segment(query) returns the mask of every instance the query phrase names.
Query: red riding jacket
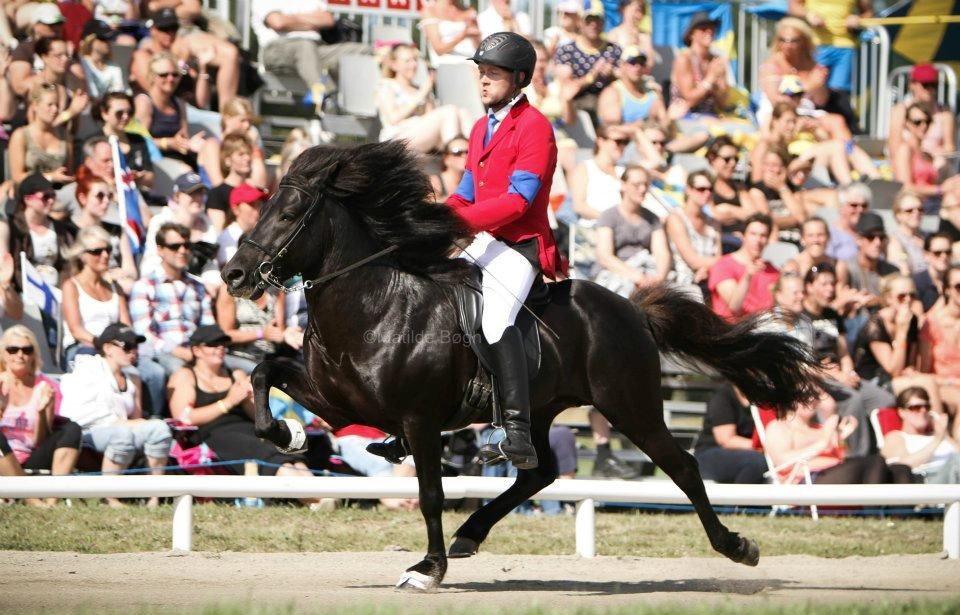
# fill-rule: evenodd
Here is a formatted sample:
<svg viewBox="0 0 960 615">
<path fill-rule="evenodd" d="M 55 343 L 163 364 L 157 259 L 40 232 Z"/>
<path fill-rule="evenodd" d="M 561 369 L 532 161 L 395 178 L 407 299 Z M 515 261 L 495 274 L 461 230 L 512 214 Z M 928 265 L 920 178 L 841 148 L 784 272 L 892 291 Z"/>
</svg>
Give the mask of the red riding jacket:
<svg viewBox="0 0 960 615">
<path fill-rule="evenodd" d="M 477 121 L 470 134 L 466 170 L 458 189 L 446 201 L 474 232 L 486 231 L 498 238 L 515 244 L 535 237 L 538 241 L 540 266 L 544 274 L 554 280 L 558 273 L 566 273 L 566 265 L 557 249 L 547 215 L 550 191 L 557 160 L 557 149 L 552 126 L 540 112 L 529 104 L 524 95 L 510 110 L 485 148 L 483 144 L 487 128 L 487 116 Z"/>
</svg>

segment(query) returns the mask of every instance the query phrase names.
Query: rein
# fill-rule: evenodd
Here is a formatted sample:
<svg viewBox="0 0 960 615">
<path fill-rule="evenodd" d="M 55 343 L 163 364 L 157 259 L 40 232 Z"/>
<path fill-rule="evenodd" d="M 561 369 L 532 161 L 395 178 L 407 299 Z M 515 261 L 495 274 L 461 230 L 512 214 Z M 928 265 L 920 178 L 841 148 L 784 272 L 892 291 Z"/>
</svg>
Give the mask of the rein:
<svg viewBox="0 0 960 615">
<path fill-rule="evenodd" d="M 335 271 L 313 279 L 307 280 L 290 287 L 284 285 L 284 280 L 291 276 L 283 277 L 277 261 L 285 257 L 291 245 L 299 235 L 311 222 L 324 196 L 322 191 L 312 195 L 307 188 L 292 182 L 286 181 L 280 183 L 280 188 L 291 188 L 311 197 L 312 201 L 296 226 L 284 241 L 274 256 L 264 246 L 246 236 L 240 243 L 248 243 L 267 257 L 256 267 L 261 280 L 257 284 L 258 288 L 263 289 L 269 286 L 283 292 L 296 292 L 302 290 L 308 290 L 349 272 L 396 250 L 398 246 L 392 245 Z"/>
</svg>

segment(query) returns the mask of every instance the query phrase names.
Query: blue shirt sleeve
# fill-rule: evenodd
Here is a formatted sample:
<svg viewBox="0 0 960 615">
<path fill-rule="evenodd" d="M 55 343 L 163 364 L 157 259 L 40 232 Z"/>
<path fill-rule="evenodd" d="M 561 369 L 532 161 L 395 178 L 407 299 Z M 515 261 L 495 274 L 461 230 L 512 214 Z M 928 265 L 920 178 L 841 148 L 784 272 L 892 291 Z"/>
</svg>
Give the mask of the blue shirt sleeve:
<svg viewBox="0 0 960 615">
<path fill-rule="evenodd" d="M 510 194 L 518 194 L 526 200 L 528 204 L 532 203 L 540 188 L 541 182 L 537 175 L 528 171 L 516 170 L 510 175 L 510 187 L 507 192 Z"/>
<path fill-rule="evenodd" d="M 471 203 L 475 202 L 475 190 L 473 177 L 471 170 L 466 170 L 455 192 L 456 195 Z"/>
</svg>

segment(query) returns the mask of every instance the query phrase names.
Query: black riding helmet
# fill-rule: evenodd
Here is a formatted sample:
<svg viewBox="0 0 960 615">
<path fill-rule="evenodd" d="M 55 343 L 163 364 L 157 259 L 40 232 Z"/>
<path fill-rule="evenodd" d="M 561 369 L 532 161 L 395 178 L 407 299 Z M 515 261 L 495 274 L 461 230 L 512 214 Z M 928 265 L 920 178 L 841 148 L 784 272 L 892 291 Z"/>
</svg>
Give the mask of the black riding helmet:
<svg viewBox="0 0 960 615">
<path fill-rule="evenodd" d="M 491 64 L 514 72 L 517 85 L 521 88 L 525 87 L 530 83 L 536 60 L 536 52 L 531 43 L 521 35 L 510 32 L 499 32 L 486 37 L 480 44 L 474 55 L 471 59 L 478 64 Z M 523 72 L 523 79 L 518 75 Z"/>
</svg>

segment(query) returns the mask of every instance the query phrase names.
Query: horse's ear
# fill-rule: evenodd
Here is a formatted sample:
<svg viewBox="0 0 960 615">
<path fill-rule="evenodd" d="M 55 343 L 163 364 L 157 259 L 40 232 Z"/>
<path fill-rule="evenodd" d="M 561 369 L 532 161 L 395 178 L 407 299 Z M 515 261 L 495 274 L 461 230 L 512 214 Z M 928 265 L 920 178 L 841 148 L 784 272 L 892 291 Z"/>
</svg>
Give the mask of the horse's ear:
<svg viewBox="0 0 960 615">
<path fill-rule="evenodd" d="M 321 176 L 320 184 L 324 186 L 328 186 L 335 183 L 343 164 L 341 160 L 338 160 L 334 162 L 321 172 Z"/>
</svg>

